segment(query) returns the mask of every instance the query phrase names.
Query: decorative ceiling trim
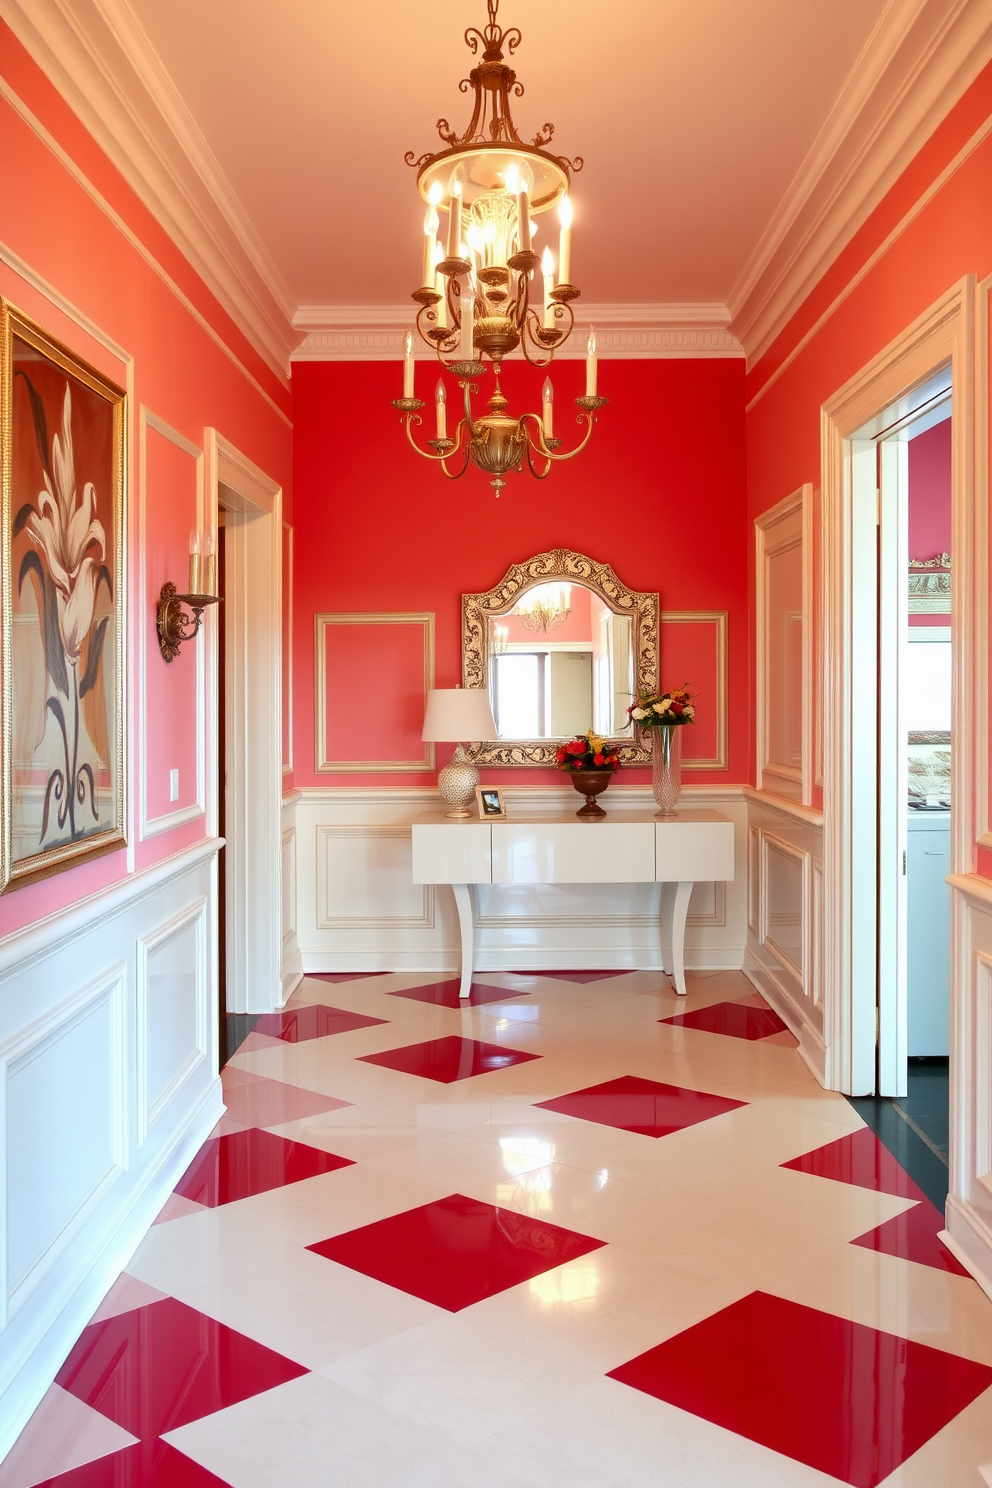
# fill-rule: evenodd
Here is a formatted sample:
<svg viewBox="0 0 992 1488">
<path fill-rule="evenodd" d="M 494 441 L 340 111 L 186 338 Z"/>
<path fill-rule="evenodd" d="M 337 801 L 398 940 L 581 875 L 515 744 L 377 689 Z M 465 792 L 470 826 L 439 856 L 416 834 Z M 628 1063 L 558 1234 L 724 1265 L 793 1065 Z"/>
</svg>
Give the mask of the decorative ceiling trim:
<svg viewBox="0 0 992 1488">
<path fill-rule="evenodd" d="M 616 359 L 651 359 L 743 357 L 743 349 L 729 328 L 729 313 L 725 305 L 705 303 L 697 304 L 645 305 L 589 304 L 577 309 L 576 317 L 579 334 L 555 356 L 556 361 L 585 357 L 585 338 L 580 329 L 591 324 L 596 326 L 599 356 Z M 404 338 L 412 322 L 411 306 L 302 306 L 292 322 L 305 338 L 292 354 L 292 361 L 391 361 L 402 357 Z M 430 348 L 415 344 L 415 355 L 424 360 L 435 360 Z"/>
<path fill-rule="evenodd" d="M 968 0 L 889 0 L 803 163 L 729 296 L 732 326 L 752 366 L 764 354 L 829 267 L 992 56 L 992 13 L 987 5 Z"/>
<path fill-rule="evenodd" d="M 43 7 L 31 0 L 0 0 L 0 14 L 103 150 L 272 370 L 283 378 L 288 372 L 289 354 L 298 338 L 292 331 L 293 306 L 287 286 L 127 0 L 48 0 Z"/>
</svg>

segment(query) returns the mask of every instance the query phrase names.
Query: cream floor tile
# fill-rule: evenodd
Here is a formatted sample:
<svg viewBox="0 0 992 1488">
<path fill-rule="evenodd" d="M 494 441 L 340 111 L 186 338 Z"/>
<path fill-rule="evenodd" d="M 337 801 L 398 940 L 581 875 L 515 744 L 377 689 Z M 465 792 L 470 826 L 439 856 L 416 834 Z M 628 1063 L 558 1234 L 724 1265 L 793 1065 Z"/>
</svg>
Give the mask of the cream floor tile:
<svg viewBox="0 0 992 1488">
<path fill-rule="evenodd" d="M 609 1379 L 602 1379 L 533 1414 L 468 1449 L 478 1464 L 479 1477 L 446 1480 L 445 1488 L 472 1488 L 472 1484 L 510 1484 L 524 1488 L 668 1488 L 837 1488 L 836 1480 L 690 1414 Z"/>
<path fill-rule="evenodd" d="M 461 1446 L 477 1441 L 597 1378 L 593 1367 L 544 1348 L 532 1339 L 524 1350 L 512 1336 L 492 1333 L 472 1316 L 474 1310 L 432 1322 L 340 1360 L 320 1372 L 364 1399 L 445 1434 Z"/>
<path fill-rule="evenodd" d="M 0 1488 L 29 1488 L 69 1469 L 97 1460 L 135 1442 L 136 1438 L 112 1421 L 53 1383 L 46 1393 L 12 1448 L 0 1464 Z"/>
<path fill-rule="evenodd" d="M 366 1401 L 319 1374 L 309 1374 L 167 1434 L 167 1441 L 237 1488 L 384 1488 L 415 1461 L 426 1470 L 432 1469 L 451 1453 L 451 1439 L 404 1416 L 398 1416 Z"/>
<path fill-rule="evenodd" d="M 423 1139 L 432 1139 L 439 1133 L 436 1127 L 423 1128 L 413 1116 L 363 1104 L 359 1106 L 351 1105 L 332 1111 L 280 1124 L 267 1129 L 290 1140 L 299 1141 L 316 1148 L 358 1161 L 409 1146 Z"/>
<path fill-rule="evenodd" d="M 311 1369 L 441 1316 L 438 1308 L 242 1222 L 215 1212 L 215 1223 L 198 1218 L 168 1227 L 154 1243 L 146 1243 L 132 1264 L 136 1273 L 185 1303 Z"/>
<path fill-rule="evenodd" d="M 983 1479 L 975 1464 L 992 1462 L 992 1389 L 983 1394 L 884 1481 L 880 1488 L 970 1488 L 982 1488 Z M 992 1476 L 986 1467 L 986 1484 Z"/>
</svg>

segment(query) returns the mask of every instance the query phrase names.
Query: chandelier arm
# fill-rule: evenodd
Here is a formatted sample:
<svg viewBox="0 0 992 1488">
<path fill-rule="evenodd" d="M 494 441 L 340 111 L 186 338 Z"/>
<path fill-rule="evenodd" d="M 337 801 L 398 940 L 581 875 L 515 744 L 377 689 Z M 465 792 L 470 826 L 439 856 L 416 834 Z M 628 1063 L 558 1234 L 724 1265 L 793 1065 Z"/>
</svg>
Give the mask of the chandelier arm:
<svg viewBox="0 0 992 1488">
<path fill-rule="evenodd" d="M 540 326 L 540 321 L 536 311 L 532 310 L 528 315 L 520 343 L 525 359 L 529 364 L 537 369 L 542 370 L 550 366 L 554 359 L 554 349 L 541 348 L 546 354 L 546 358 L 542 360 L 532 355 L 528 345 L 540 346 L 534 335 L 534 325 Z"/>
<path fill-rule="evenodd" d="M 461 443 L 461 432 L 464 426 L 464 421 L 460 421 L 456 432 L 457 438 L 455 451 L 444 454 L 441 459 L 441 466 L 443 474 L 450 480 L 460 479 L 466 472 L 470 463 L 471 449 L 471 443 L 467 441 L 464 448 L 464 458 L 460 469 L 456 471 L 449 471 L 446 461 L 451 458 L 453 453 L 457 453 Z"/>
<path fill-rule="evenodd" d="M 528 419 L 536 423 L 539 429 L 539 441 L 534 447 L 541 456 L 550 462 L 557 463 L 571 459 L 583 451 L 590 439 L 595 420 L 591 411 L 578 414 L 575 420 L 580 423 L 584 417 L 586 424 L 586 430 L 579 443 L 573 450 L 559 454 L 548 449 L 544 441 L 543 424 L 538 414 L 528 412 L 521 416 L 520 425 L 524 426 Z M 529 460 L 533 441 L 528 433 L 527 447 Z"/>
<path fill-rule="evenodd" d="M 415 441 L 411 428 L 411 424 L 421 424 L 423 421 L 419 415 L 410 413 L 405 416 L 405 425 L 408 441 L 416 453 L 430 462 L 443 464 L 445 460 L 458 453 L 461 443 L 461 432 L 464 426 L 460 420 L 456 433 L 454 449 L 437 453 L 431 453 L 419 447 Z"/>
<path fill-rule="evenodd" d="M 473 385 L 469 379 L 460 381 L 460 385 L 464 391 L 464 403 L 465 415 L 464 420 L 460 422 L 458 427 L 459 433 L 463 426 L 467 427 L 470 441 L 476 440 L 480 437 L 472 416 L 470 396 L 473 392 L 478 393 L 478 388 Z"/>
</svg>

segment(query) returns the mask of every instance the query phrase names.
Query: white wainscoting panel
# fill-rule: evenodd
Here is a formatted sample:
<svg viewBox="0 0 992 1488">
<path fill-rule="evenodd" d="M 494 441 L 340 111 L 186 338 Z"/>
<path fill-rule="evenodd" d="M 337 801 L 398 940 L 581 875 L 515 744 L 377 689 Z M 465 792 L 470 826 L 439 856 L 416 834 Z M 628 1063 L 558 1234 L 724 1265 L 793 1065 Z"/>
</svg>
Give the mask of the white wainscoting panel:
<svg viewBox="0 0 992 1488">
<path fill-rule="evenodd" d="M 748 938 L 744 968 L 751 980 L 782 1016 L 800 1041 L 800 1051 L 822 1083 L 825 1072 L 822 995 L 822 825 L 816 813 L 770 793 L 748 790 Z"/>
<path fill-rule="evenodd" d="M 216 840 L 204 841 L 38 924 L 0 940 L 0 1399 L 0 1458 L 6 1452 L 54 1377 L 77 1337 L 124 1266 L 194 1154 L 224 1110 L 217 1070 L 216 987 Z"/>
<path fill-rule="evenodd" d="M 952 986 L 959 995 L 951 997 L 951 1189 L 946 1208 L 946 1242 L 992 1297 L 992 883 L 973 875 L 952 875 Z"/>
<path fill-rule="evenodd" d="M 439 798 L 432 788 L 343 788 L 301 790 L 286 798 L 296 835 L 298 897 L 295 922 L 303 966 L 307 971 L 380 970 L 456 971 L 459 955 L 457 919 L 450 889 L 412 883 L 411 823 L 423 811 L 439 809 Z M 662 960 L 659 921 L 661 886 L 650 884 L 483 886 L 478 891 L 477 965 L 484 970 L 523 968 L 660 967 Z M 747 918 L 746 809 L 742 787 L 692 787 L 684 789 L 685 805 L 716 810 L 734 821 L 736 879 L 725 885 L 698 884 L 691 900 L 686 941 L 686 964 L 691 968 L 729 968 L 742 966 Z M 504 790 L 509 814 L 558 809 L 574 814 L 573 794 L 559 788 L 516 786 Z M 654 806 L 649 789 L 641 787 L 612 786 L 606 806 L 611 816 Z"/>
<path fill-rule="evenodd" d="M 297 864 L 297 839 L 295 816 L 297 792 L 290 792 L 283 798 L 282 809 L 282 959 L 281 974 L 283 1003 L 287 1000 L 304 975 L 299 947 L 297 919 L 298 899 Z"/>
</svg>

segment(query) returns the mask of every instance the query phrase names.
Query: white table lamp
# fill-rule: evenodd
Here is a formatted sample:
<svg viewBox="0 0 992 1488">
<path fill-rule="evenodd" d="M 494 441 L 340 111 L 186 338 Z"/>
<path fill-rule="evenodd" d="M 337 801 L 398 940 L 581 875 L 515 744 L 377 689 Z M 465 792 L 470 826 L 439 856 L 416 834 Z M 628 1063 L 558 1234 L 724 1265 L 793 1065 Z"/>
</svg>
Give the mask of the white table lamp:
<svg viewBox="0 0 992 1488">
<path fill-rule="evenodd" d="M 479 782 L 479 772 L 466 756 L 464 743 L 495 739 L 496 728 L 488 696 L 483 689 L 430 689 L 422 735 L 424 741 L 457 743 L 451 760 L 438 775 L 438 792 L 450 808 L 445 816 L 457 818 L 471 818 L 470 805 Z"/>
</svg>

